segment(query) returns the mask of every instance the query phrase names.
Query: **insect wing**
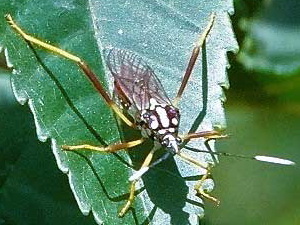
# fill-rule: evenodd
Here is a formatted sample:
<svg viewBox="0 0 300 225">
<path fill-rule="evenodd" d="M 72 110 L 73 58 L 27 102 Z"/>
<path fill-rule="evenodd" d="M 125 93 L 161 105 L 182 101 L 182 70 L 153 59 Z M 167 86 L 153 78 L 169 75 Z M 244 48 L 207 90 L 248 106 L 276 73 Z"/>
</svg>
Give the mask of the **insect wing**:
<svg viewBox="0 0 300 225">
<path fill-rule="evenodd" d="M 142 58 L 133 53 L 124 50 L 118 49 L 111 49 L 108 54 L 107 59 L 107 63 L 110 71 L 114 77 L 115 81 L 115 90 L 120 98 L 126 101 L 129 105 L 133 105 L 139 110 L 148 109 L 150 106 L 150 98 L 154 99 L 160 104 L 171 104 L 171 103 L 164 90 L 160 82 L 156 76 L 153 70 L 142 60 Z"/>
</svg>

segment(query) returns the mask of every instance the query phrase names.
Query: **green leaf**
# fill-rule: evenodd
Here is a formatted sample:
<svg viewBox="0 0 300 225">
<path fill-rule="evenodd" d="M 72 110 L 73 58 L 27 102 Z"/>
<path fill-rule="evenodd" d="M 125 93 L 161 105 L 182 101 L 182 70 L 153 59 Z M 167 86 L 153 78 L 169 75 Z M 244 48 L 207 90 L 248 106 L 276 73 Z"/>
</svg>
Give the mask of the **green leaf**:
<svg viewBox="0 0 300 225">
<path fill-rule="evenodd" d="M 9 59 L 15 68 L 12 80 L 15 95 L 21 104 L 28 102 L 34 116 L 38 136 L 41 141 L 51 138 L 53 151 L 60 169 L 68 175 L 70 185 L 81 211 L 87 215 L 91 210 L 97 222 L 108 224 L 130 224 L 148 222 L 155 224 L 196 224 L 198 216 L 203 214 L 203 209 L 193 190 L 193 183 L 185 177 L 199 176 L 200 171 L 176 158 L 167 161 L 149 171 L 140 182 L 141 192 L 137 197 L 133 211 L 120 220 L 117 216 L 117 212 L 126 200 L 129 186 L 128 177 L 132 174 L 132 170 L 125 162 L 133 163 L 136 169 L 142 162 L 143 151 L 151 148 L 151 142 L 145 144 L 130 153 L 130 157 L 125 153 L 106 155 L 87 152 L 62 152 L 58 146 L 85 143 L 99 145 L 115 143 L 122 139 L 133 140 L 139 136 L 125 127 L 119 127 L 111 111 L 91 86 L 75 64 L 43 50 L 33 50 L 7 25 L 4 20 L 0 22 L 0 32 L 4 34 L 0 40 L 9 51 Z M 210 34 L 180 105 L 182 119 L 180 132 L 185 133 L 191 130 L 210 130 L 214 127 L 225 127 L 224 111 L 222 105 L 224 98 L 221 86 L 229 87 L 225 72 L 228 65 L 226 52 L 237 48 L 232 32 L 228 12 L 233 13 L 231 1 L 189 1 L 168 1 L 164 2 L 142 1 L 91 1 L 43 1 L 43 4 L 35 0 L 16 3 L 5 1 L 0 2 L 1 16 L 9 12 L 25 31 L 50 42 L 83 58 L 99 76 L 106 88 L 111 89 L 112 79 L 102 66 L 101 54 L 103 48 L 111 46 L 133 51 L 142 56 L 156 72 L 170 97 L 175 95 L 179 85 L 194 43 L 207 24 L 211 13 L 215 12 L 217 16 L 215 24 Z M 200 161 L 211 161 L 207 154 L 192 155 Z M 204 149 L 203 140 L 190 142 L 192 146 Z"/>
<path fill-rule="evenodd" d="M 0 137 L 0 218 L 1 224 L 95 224 L 92 216 L 87 218 L 82 216 L 71 191 L 65 175 L 58 170 L 49 143 L 41 143 L 36 140 L 36 134 L 33 119 L 28 107 L 23 107 L 16 103 L 12 104 L 7 102 L 5 106 L 0 103 Z M 4 90 L 0 89 L 0 97 Z"/>
<path fill-rule="evenodd" d="M 297 1 L 282 2 L 278 1 L 269 4 L 265 4 L 258 8 L 259 10 L 255 11 L 255 15 L 251 18 L 244 18 L 243 15 L 240 21 L 240 28 L 247 34 L 241 46 L 241 50 L 238 56 L 239 61 L 247 68 L 259 72 L 267 74 L 284 75 L 298 75 L 300 68 L 299 59 L 300 61 L 300 45 L 298 39 L 300 34 L 299 27 L 299 6 Z M 252 7 L 253 1 L 249 1 L 248 5 Z"/>
</svg>

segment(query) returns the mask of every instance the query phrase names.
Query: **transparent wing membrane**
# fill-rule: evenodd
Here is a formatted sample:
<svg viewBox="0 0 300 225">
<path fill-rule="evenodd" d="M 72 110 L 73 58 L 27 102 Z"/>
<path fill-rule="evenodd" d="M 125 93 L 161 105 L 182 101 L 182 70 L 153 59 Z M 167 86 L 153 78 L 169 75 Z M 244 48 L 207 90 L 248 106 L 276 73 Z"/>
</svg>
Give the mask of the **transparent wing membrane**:
<svg viewBox="0 0 300 225">
<path fill-rule="evenodd" d="M 171 103 L 164 90 L 160 82 L 152 69 L 147 64 L 142 58 L 131 52 L 124 50 L 114 48 L 109 50 L 107 57 L 107 64 L 110 71 L 114 77 L 115 81 L 115 90 L 121 99 L 126 99 L 127 103 L 135 106 L 139 110 L 141 110 L 149 108 L 151 98 L 155 99 L 158 103 L 165 104 L 171 104 Z"/>
</svg>

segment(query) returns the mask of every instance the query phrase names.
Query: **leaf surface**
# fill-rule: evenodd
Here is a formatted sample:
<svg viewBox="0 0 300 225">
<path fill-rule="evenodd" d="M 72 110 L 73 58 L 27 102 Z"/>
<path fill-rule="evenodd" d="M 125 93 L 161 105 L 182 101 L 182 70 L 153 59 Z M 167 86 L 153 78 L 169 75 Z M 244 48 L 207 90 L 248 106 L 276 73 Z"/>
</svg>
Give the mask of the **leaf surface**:
<svg viewBox="0 0 300 225">
<path fill-rule="evenodd" d="M 85 144 L 104 145 L 117 142 L 122 139 L 133 140 L 139 136 L 124 126 L 119 127 L 111 111 L 75 65 L 67 60 L 36 48 L 32 49 L 17 35 L 8 26 L 3 19 L 1 23 L 0 31 L 5 34 L 0 41 L 9 51 L 9 58 L 15 69 L 11 79 L 16 97 L 23 105 L 27 100 L 34 115 L 37 133 L 40 140 L 51 138 L 52 146 L 59 168 L 68 175 L 70 185 L 81 211 L 86 214 L 92 211 L 97 222 L 108 224 L 138 224 L 151 221 L 152 224 L 196 224 L 198 216 L 204 214 L 200 199 L 194 196 L 193 185 L 196 179 L 186 179 L 204 173 L 178 159 L 171 159 L 154 168 L 145 175 L 139 185 L 141 189 L 134 206 L 134 210 L 122 219 L 117 218 L 117 212 L 126 200 L 129 186 L 128 179 L 133 170 L 127 165 L 133 163 L 135 169 L 141 164 L 144 151 L 151 148 L 151 141 L 138 148 L 128 155 L 122 151 L 117 155 L 86 152 L 61 152 L 59 145 Z M 7 1 L 1 3 L 1 14 L 10 12 L 21 27 L 31 34 L 78 55 L 84 59 L 98 75 L 107 89 L 112 91 L 112 78 L 102 64 L 102 50 L 107 47 L 116 47 L 132 51 L 143 57 L 155 71 L 171 99 L 175 95 L 178 88 L 194 43 L 207 24 L 211 13 L 215 12 L 217 16 L 216 21 L 181 102 L 180 107 L 182 118 L 180 132 L 207 130 L 225 126 L 224 111 L 222 105 L 224 98 L 221 86 L 229 87 L 225 72 L 228 65 L 226 52 L 238 48 L 232 33 L 228 12 L 233 13 L 231 1 L 164 1 L 84 1 L 61 1 L 53 1 L 25 1 L 13 4 Z M 200 161 L 212 161 L 207 154 L 191 154 Z M 200 139 L 189 144 L 203 150 L 204 143 Z"/>
</svg>

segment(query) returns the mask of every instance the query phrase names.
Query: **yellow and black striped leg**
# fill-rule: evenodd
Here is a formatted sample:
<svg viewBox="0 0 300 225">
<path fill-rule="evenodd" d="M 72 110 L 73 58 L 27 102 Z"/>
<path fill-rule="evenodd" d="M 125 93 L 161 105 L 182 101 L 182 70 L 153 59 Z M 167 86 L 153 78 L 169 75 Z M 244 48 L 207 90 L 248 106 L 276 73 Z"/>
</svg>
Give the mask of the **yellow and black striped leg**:
<svg viewBox="0 0 300 225">
<path fill-rule="evenodd" d="M 106 153 L 105 152 L 109 153 L 110 152 L 115 152 L 124 149 L 126 149 L 134 147 L 143 143 L 145 139 L 143 138 L 137 140 L 123 143 L 119 143 L 110 145 L 103 147 L 95 146 L 86 144 L 80 145 L 63 145 L 61 146 L 63 150 L 69 151 L 78 150 L 88 150 L 100 152 Z"/>
<path fill-rule="evenodd" d="M 59 55 L 63 57 L 71 60 L 77 64 L 82 70 L 87 77 L 105 101 L 112 109 L 128 126 L 135 127 L 135 124 L 128 119 L 123 113 L 120 109 L 111 98 L 104 88 L 103 87 L 103 86 L 97 77 L 92 71 L 88 65 L 80 58 L 66 51 L 49 44 L 34 37 L 25 33 L 14 21 L 11 16 L 12 15 L 7 14 L 6 19 L 8 23 L 17 33 L 21 35 L 23 39 L 27 41 L 40 47 L 50 51 L 51 52 Z"/>
<path fill-rule="evenodd" d="M 200 36 L 196 43 L 196 45 L 193 49 L 189 62 L 182 80 L 181 85 L 173 102 L 173 106 L 177 106 L 181 98 L 185 88 L 187 84 L 192 72 L 201 49 L 209 33 L 212 28 L 215 18 L 215 13 L 211 14 L 209 22 L 204 31 Z"/>
<path fill-rule="evenodd" d="M 127 201 L 120 211 L 118 215 L 119 217 L 123 217 L 133 203 L 135 198 L 135 190 L 136 190 L 135 186 L 137 182 L 140 178 L 148 169 L 154 154 L 157 149 L 156 145 L 150 152 L 147 156 L 143 163 L 141 167 L 130 179 L 131 183 L 130 188 L 129 197 Z"/>
</svg>

